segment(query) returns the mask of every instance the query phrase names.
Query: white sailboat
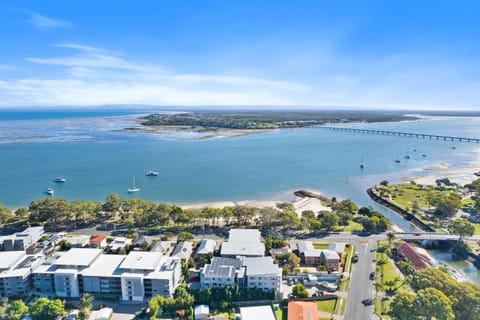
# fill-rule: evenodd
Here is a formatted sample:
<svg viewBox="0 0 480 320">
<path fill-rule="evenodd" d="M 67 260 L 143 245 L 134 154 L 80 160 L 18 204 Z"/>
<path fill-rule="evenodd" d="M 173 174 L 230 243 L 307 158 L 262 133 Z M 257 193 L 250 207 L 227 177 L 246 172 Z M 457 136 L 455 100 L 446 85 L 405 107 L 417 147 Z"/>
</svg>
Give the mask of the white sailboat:
<svg viewBox="0 0 480 320">
<path fill-rule="evenodd" d="M 135 176 L 133 176 L 133 186 L 132 188 L 128 188 L 128 193 L 135 193 L 141 190 L 139 189 L 141 188 L 137 188 L 135 185 Z"/>
</svg>

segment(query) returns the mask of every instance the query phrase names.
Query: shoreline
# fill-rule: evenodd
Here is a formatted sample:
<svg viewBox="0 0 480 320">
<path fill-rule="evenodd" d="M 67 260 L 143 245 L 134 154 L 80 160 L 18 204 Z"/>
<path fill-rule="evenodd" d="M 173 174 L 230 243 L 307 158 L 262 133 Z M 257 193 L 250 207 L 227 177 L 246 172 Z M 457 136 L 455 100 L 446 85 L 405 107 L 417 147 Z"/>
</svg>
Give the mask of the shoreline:
<svg viewBox="0 0 480 320">
<path fill-rule="evenodd" d="M 183 209 L 189 209 L 200 210 L 206 208 L 218 208 L 229 207 L 246 206 L 260 208 L 276 208 L 277 204 L 286 203 L 284 202 L 291 203 L 294 207 L 299 218 L 301 218 L 301 213 L 306 210 L 311 210 L 315 212 L 322 211 L 322 210 L 331 211 L 331 208 L 324 206 L 321 202 L 321 200 L 313 197 L 301 197 L 294 195 L 295 191 L 291 190 L 285 193 L 281 193 L 268 199 L 254 199 L 232 200 L 226 200 L 212 201 L 189 203 L 179 204 L 177 205 Z M 314 190 L 315 193 L 323 195 L 324 194 Z"/>
</svg>

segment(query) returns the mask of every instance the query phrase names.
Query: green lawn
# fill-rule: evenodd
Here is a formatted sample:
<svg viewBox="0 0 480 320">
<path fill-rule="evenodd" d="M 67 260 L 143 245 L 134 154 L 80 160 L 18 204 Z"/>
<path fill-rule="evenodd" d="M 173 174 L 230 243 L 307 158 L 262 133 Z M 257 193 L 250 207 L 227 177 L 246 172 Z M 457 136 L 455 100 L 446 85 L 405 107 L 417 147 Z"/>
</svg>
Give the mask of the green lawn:
<svg viewBox="0 0 480 320">
<path fill-rule="evenodd" d="M 480 234 L 480 225 L 479 223 L 475 223 L 474 225 L 475 229 L 474 234 Z"/>
<path fill-rule="evenodd" d="M 332 313 L 334 312 L 337 301 L 337 299 L 333 299 L 329 300 L 317 301 L 318 310 L 321 311 L 325 312 Z"/>
<path fill-rule="evenodd" d="M 394 281 L 396 279 L 398 279 L 394 287 L 396 287 L 401 284 L 401 280 L 396 270 L 396 266 L 393 263 L 387 256 L 385 253 L 381 253 L 377 252 L 376 255 L 377 264 L 376 268 L 377 272 L 376 281 L 381 284 L 382 290 L 386 290 L 389 286 L 386 284 L 390 281 Z"/>
<path fill-rule="evenodd" d="M 335 227 L 335 231 L 342 232 L 340 231 L 349 232 L 363 231 L 363 227 L 360 223 L 354 222 L 352 219 L 347 226 L 339 226 Z"/>
<path fill-rule="evenodd" d="M 444 190 L 440 190 L 432 186 L 427 186 L 408 184 L 389 184 L 391 185 L 379 187 L 380 193 L 383 196 L 404 209 L 410 211 L 412 210 L 412 203 L 416 203 L 418 207 L 424 210 L 430 208 L 427 200 L 429 194 L 435 194 L 440 196 L 444 195 L 448 195 L 454 192 L 450 189 Z"/>
<path fill-rule="evenodd" d="M 275 315 L 276 313 L 277 320 L 287 320 L 287 309 L 284 309 L 280 307 L 276 310 L 275 311 Z"/>
<path fill-rule="evenodd" d="M 313 245 L 315 249 L 328 249 L 329 243 L 314 243 Z"/>
</svg>

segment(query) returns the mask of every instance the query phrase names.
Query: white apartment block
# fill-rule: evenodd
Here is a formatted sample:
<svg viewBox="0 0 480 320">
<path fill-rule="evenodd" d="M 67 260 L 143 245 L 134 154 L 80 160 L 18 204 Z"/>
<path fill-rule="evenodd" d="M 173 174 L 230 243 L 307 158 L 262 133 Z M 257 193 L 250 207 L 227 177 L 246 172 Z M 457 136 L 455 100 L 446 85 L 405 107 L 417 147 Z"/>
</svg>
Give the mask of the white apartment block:
<svg viewBox="0 0 480 320">
<path fill-rule="evenodd" d="M 33 272 L 33 285 L 36 293 L 49 296 L 64 297 L 79 297 L 85 292 L 117 295 L 123 301 L 143 301 L 155 295 L 172 296 L 176 288 L 181 282 L 181 262 L 179 258 L 165 257 L 161 253 L 151 252 L 141 252 L 133 251 L 128 255 L 109 255 L 103 254 L 101 249 L 72 249 L 67 252 L 58 252 L 51 258 L 36 268 Z"/>
<path fill-rule="evenodd" d="M 0 252 L 0 297 L 21 296 L 27 295 L 31 290 L 31 281 L 30 283 L 32 269 L 41 264 L 43 260 L 43 255 L 28 255 L 23 251 L 10 251 L 8 252 Z"/>
<path fill-rule="evenodd" d="M 221 256 L 234 258 L 238 256 L 255 257 L 263 257 L 265 254 L 265 246 L 262 242 L 260 231 L 256 229 L 231 229 L 229 232 L 229 238 L 228 242 L 224 242 L 221 247 Z"/>
<path fill-rule="evenodd" d="M 273 290 L 281 294 L 282 269 L 276 265 L 271 257 L 250 257 L 226 258 L 214 257 L 210 264 L 206 264 L 200 271 L 200 281 L 202 289 L 210 287 L 215 288 L 227 286 L 237 286 L 251 289 L 256 288 L 266 291 Z"/>
<path fill-rule="evenodd" d="M 11 235 L 5 236 L 0 237 L 0 244 L 3 251 L 23 251 L 25 250 L 40 239 L 44 233 L 44 228 L 40 226 L 38 227 L 30 227 L 21 232 L 18 232 Z"/>
</svg>

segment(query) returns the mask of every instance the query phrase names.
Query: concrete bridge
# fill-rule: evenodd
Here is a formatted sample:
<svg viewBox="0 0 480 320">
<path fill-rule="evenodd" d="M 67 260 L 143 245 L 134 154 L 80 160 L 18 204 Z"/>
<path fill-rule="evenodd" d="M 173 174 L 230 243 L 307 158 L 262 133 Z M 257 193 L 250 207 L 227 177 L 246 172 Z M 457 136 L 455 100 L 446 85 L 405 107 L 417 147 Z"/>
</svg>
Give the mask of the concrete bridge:
<svg viewBox="0 0 480 320">
<path fill-rule="evenodd" d="M 458 235 L 454 235 L 446 233 L 423 232 L 417 232 L 413 233 L 395 233 L 396 238 L 404 240 L 433 240 L 431 241 L 440 240 L 458 240 Z M 474 235 L 471 237 L 466 237 L 463 239 L 469 240 L 473 240 L 477 241 L 480 240 L 480 235 Z"/>
<path fill-rule="evenodd" d="M 364 129 L 344 127 L 320 126 L 310 127 L 316 129 L 330 131 L 348 132 L 355 133 L 370 134 L 391 136 L 408 137 L 426 139 L 435 140 L 452 141 L 463 142 L 476 143 L 480 143 L 480 138 L 473 138 L 453 136 L 428 134 L 418 133 L 405 132 L 393 131 L 380 130 Z"/>
</svg>

